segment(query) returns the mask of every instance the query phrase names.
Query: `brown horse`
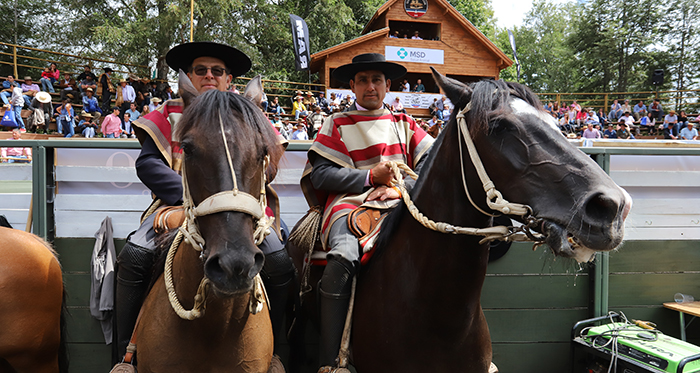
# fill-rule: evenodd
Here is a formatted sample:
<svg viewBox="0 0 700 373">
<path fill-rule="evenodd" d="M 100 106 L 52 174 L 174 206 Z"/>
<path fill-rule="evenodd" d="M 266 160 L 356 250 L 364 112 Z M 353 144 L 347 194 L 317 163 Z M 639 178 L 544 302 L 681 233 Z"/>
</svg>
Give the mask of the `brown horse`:
<svg viewBox="0 0 700 373">
<path fill-rule="evenodd" d="M 30 233 L 3 227 L 0 228 L 0 372 L 13 372 L 54 373 L 67 371 L 67 359 L 64 332 L 64 292 L 61 268 L 55 252 L 44 240 Z"/>
<path fill-rule="evenodd" d="M 485 228 L 492 225 L 492 217 L 479 211 L 497 214 L 486 203 L 484 188 L 473 163 L 463 133 L 469 132 L 486 172 L 506 200 L 529 205 L 532 231 L 558 255 L 588 261 L 594 252 L 613 250 L 622 242 L 624 232 L 623 223 L 632 201 L 592 159 L 567 142 L 550 117 L 546 116 L 537 97 L 522 85 L 498 81 L 480 81 L 468 86 L 434 72 L 435 79 L 456 108 L 450 120 L 434 144 L 417 182 L 410 195 L 417 208 L 430 219 L 462 227 Z M 419 224 L 403 203 L 387 217 L 379 237 L 375 255 L 358 273 L 351 342 L 352 363 L 359 373 L 384 372 L 487 372 L 492 358 L 489 330 L 480 305 L 481 290 L 485 278 L 490 245 L 479 241 L 484 237 L 436 232 Z M 301 269 L 302 254 L 295 247 L 289 247 L 296 264 Z M 309 283 L 315 285 L 322 271 L 317 268 Z M 463 108 L 466 122 L 456 120 Z M 525 216 L 512 216 L 525 223 Z M 465 189 L 469 192 L 474 203 L 469 202 Z"/>
<path fill-rule="evenodd" d="M 198 97 L 186 76 L 180 72 L 180 91 L 185 102 L 185 109 L 177 127 L 176 135 L 184 151 L 183 181 L 185 185 L 185 207 L 189 196 L 193 213 L 188 224 L 194 228 L 189 244 L 182 242 L 173 259 L 172 275 L 176 296 L 186 309 L 193 308 L 195 295 L 203 277 L 209 282 L 206 298 L 206 310 L 201 317 L 191 320 L 182 319 L 173 311 L 166 288 L 164 275 L 158 278 L 144 303 L 137 329 L 138 372 L 268 372 L 282 365 L 271 364 L 274 339 L 266 305 L 256 314 L 249 312 L 250 297 L 255 284 L 255 277 L 262 268 L 264 257 L 254 241 L 255 222 L 250 213 L 240 212 L 246 210 L 228 207 L 201 215 L 198 210 L 215 194 L 228 191 L 230 197 L 237 184 L 238 196 L 246 193 L 255 206 L 264 188 L 265 160 L 270 158 L 273 169 L 282 155 L 273 128 L 252 101 L 261 97 L 262 89 L 259 77 L 250 82 L 244 95 L 210 90 Z"/>
</svg>

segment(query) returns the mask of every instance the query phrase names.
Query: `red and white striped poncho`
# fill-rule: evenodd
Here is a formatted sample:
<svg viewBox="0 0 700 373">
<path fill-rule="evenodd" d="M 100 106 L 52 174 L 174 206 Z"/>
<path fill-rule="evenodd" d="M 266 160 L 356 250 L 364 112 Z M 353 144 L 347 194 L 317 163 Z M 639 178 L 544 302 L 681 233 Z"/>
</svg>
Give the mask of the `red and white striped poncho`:
<svg viewBox="0 0 700 373">
<path fill-rule="evenodd" d="M 418 126 L 412 118 L 402 113 L 394 114 L 385 109 L 370 111 L 352 111 L 335 114 L 326 120 L 309 151 L 314 152 L 340 166 L 346 168 L 369 170 L 383 161 L 394 161 L 407 164 L 411 168 L 424 156 L 432 144 L 433 138 Z M 345 216 L 364 202 L 372 189 L 360 195 L 354 195 L 316 190 L 312 186 L 309 177 L 313 168 L 308 161 L 301 180 L 302 190 L 310 206 L 320 205 L 324 207 L 322 222 L 322 241 L 325 249 L 327 243 L 329 227 L 338 219 Z"/>
</svg>

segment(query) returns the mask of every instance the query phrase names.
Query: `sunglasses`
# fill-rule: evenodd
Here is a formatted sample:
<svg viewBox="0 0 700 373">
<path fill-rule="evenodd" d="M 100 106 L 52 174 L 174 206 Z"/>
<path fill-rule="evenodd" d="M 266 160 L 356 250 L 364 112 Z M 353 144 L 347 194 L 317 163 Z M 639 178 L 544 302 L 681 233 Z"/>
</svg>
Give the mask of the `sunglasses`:
<svg viewBox="0 0 700 373">
<path fill-rule="evenodd" d="M 219 66 L 209 67 L 198 65 L 193 68 L 193 72 L 197 75 L 200 76 L 205 76 L 209 70 L 210 70 L 213 76 L 217 77 L 221 77 L 226 72 L 225 68 Z"/>
</svg>

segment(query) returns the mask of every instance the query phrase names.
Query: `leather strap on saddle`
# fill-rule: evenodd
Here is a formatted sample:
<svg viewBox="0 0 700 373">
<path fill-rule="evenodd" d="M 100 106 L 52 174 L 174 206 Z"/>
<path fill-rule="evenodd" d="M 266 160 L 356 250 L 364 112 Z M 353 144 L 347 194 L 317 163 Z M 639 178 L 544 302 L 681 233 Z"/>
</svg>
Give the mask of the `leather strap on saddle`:
<svg viewBox="0 0 700 373">
<path fill-rule="evenodd" d="M 122 362 L 115 365 L 109 373 L 137 373 L 136 365 L 133 365 L 133 360 L 136 350 L 137 328 L 139 324 L 141 317 L 143 313 L 143 309 L 142 307 L 137 318 L 131 338 L 126 350 L 126 353 Z"/>
<path fill-rule="evenodd" d="M 348 226 L 351 232 L 360 239 L 361 239 L 370 234 L 381 221 L 388 211 L 389 210 L 381 210 L 360 206 L 352 211 L 348 216 Z"/>
<path fill-rule="evenodd" d="M 159 234 L 181 226 L 185 218 L 184 207 L 182 206 L 165 206 L 159 208 L 155 211 L 154 228 L 155 232 Z"/>
</svg>

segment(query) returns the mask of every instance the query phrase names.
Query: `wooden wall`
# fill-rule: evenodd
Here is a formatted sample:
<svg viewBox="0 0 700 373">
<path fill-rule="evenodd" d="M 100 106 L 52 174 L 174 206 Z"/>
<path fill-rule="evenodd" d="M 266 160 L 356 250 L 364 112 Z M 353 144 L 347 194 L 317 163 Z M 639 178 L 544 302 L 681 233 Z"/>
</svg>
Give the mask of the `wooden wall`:
<svg viewBox="0 0 700 373">
<path fill-rule="evenodd" d="M 478 77 L 498 78 L 500 70 L 501 59 L 491 51 L 486 48 L 480 40 L 460 23 L 441 5 L 431 1 L 426 14 L 417 19 L 408 16 L 404 10 L 402 1 L 397 1 L 382 15 L 376 19 L 368 30 L 374 30 L 389 26 L 389 21 L 402 21 L 420 23 L 441 23 L 441 41 L 427 40 L 396 39 L 385 36 L 377 37 L 345 49 L 334 52 L 327 56 L 321 76 L 329 76 L 328 71 L 350 62 L 355 55 L 366 53 L 377 53 L 384 54 L 386 45 L 407 47 L 444 50 L 444 65 L 421 63 L 400 63 L 407 68 L 409 73 L 430 73 L 430 65 L 444 75 L 458 75 Z M 328 86 L 328 80 L 322 80 Z"/>
</svg>

